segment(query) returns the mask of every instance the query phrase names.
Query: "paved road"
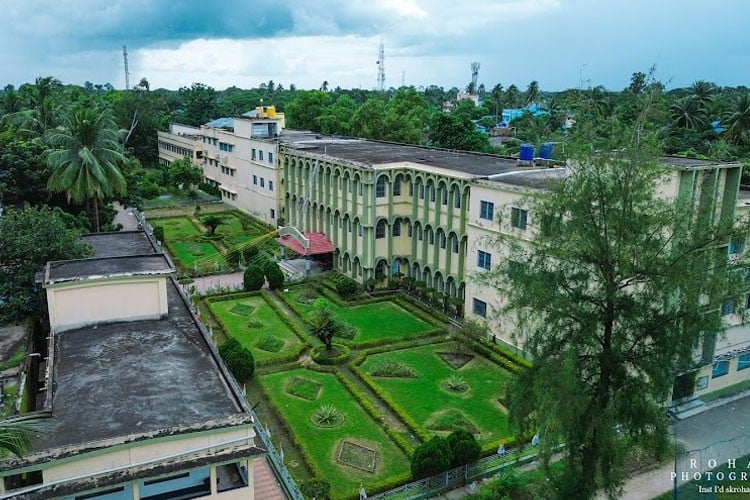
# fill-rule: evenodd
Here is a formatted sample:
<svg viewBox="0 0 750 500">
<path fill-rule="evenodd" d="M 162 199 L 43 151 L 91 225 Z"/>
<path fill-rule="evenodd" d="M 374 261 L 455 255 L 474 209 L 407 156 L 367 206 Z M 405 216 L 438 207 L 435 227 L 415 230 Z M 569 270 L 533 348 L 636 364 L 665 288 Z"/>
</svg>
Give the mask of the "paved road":
<svg viewBox="0 0 750 500">
<path fill-rule="evenodd" d="M 137 230 L 138 221 L 133 214 L 126 208 L 122 206 L 119 202 L 115 202 L 114 207 L 118 210 L 113 222 L 115 224 L 119 223 L 123 225 L 123 230 Z"/>
</svg>

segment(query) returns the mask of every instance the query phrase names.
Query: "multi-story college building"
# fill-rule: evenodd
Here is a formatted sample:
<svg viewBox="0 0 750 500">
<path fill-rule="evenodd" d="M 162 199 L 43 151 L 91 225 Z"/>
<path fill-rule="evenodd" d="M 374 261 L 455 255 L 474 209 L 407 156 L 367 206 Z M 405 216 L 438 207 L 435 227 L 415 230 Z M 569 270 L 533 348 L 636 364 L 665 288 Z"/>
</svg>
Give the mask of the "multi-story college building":
<svg viewBox="0 0 750 500">
<path fill-rule="evenodd" d="M 283 120 L 259 109 L 250 116 L 216 121 L 202 127 L 195 146 L 202 151 L 202 159 L 193 159 L 208 180 L 219 187 L 226 202 L 269 222 L 296 228 L 282 233 L 304 240 L 307 236 L 324 237 L 331 247 L 333 267 L 364 284 L 369 278 L 382 279 L 395 275 L 411 276 L 446 296 L 463 300 L 465 317 L 488 321 L 496 339 L 511 343 L 511 325 L 491 312 L 501 304 L 497 292 L 474 278 L 496 265 L 503 265 L 505 259 L 493 241 L 501 232 L 528 239 L 535 225 L 534 216 L 522 203 L 526 195 L 546 188 L 550 179 L 565 176 L 565 168 L 521 164 L 514 158 L 331 136 L 283 129 Z M 664 157 L 663 163 L 672 170 L 669 181 L 662 190 L 665 197 L 690 196 L 714 210 L 717 217 L 731 218 L 741 211 L 750 211 L 750 195 L 738 195 L 741 164 Z M 711 392 L 749 379 L 750 369 L 750 332 L 739 312 L 750 305 L 750 297 L 747 304 L 727 304 L 723 309 L 731 326 L 724 335 L 712 336 L 710 348 L 704 349 L 704 364 L 696 378 L 695 395 Z M 737 252 L 738 246 L 727 243 L 726 252 Z M 160 150 L 160 158 L 168 159 L 168 152 Z"/>
</svg>

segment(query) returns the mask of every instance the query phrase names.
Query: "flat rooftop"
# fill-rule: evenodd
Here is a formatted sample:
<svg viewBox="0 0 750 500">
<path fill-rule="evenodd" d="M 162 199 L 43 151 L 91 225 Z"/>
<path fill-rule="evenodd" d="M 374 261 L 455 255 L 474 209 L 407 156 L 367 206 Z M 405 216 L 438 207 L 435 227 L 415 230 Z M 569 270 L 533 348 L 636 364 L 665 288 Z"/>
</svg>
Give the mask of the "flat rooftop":
<svg viewBox="0 0 750 500">
<path fill-rule="evenodd" d="M 374 168 L 381 164 L 408 162 L 455 171 L 477 177 L 481 177 L 526 168 L 518 165 L 515 158 L 492 155 L 449 150 L 357 139 L 349 139 L 318 135 L 307 132 L 288 132 L 281 135 L 282 146 L 292 150 L 343 159 L 360 164 L 364 168 Z"/>
<path fill-rule="evenodd" d="M 33 444 L 36 452 L 184 426 L 199 425 L 244 413 L 212 355 L 206 342 L 171 279 L 168 283 L 168 315 L 166 319 L 105 324 L 66 331 L 56 335 L 53 357 L 52 414 L 55 430 L 43 436 Z"/>
<path fill-rule="evenodd" d="M 552 168 L 538 168 L 512 172 L 489 177 L 486 181 L 501 183 L 518 186 L 529 187 L 537 189 L 546 189 L 551 188 L 554 183 L 564 179 L 567 174 L 567 168 L 563 167 L 556 167 Z"/>
<path fill-rule="evenodd" d="M 170 274 L 175 271 L 164 254 L 150 254 L 148 255 L 136 255 L 49 262 L 46 269 L 44 283 L 48 285 L 63 282 L 100 278 L 122 277 L 144 275 Z"/>
<path fill-rule="evenodd" d="M 157 253 L 144 232 L 142 231 L 122 231 L 111 233 L 95 233 L 83 235 L 81 241 L 91 246 L 94 252 L 93 257 L 98 258 L 119 257 L 123 256 L 142 255 L 152 253 Z"/>
</svg>

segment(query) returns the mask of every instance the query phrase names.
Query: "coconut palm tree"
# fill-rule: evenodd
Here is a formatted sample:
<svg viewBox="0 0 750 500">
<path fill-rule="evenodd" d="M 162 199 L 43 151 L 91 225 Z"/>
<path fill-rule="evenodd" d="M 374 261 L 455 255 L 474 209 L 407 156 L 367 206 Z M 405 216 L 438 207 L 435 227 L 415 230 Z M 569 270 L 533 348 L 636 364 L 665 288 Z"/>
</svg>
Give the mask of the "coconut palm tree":
<svg viewBox="0 0 750 500">
<path fill-rule="evenodd" d="M 5 456 L 9 453 L 18 456 L 22 456 L 28 453 L 31 447 L 32 441 L 40 434 L 47 431 L 49 428 L 47 421 L 39 418 L 17 417 L 0 420 L 0 457 Z"/>
<path fill-rule="evenodd" d="M 493 88 L 490 95 L 490 99 L 494 107 L 496 121 L 499 114 L 499 110 L 500 112 L 502 108 L 503 94 L 503 88 L 502 84 L 498 83 Z"/>
<path fill-rule="evenodd" d="M 669 107 L 669 111 L 672 121 L 673 127 L 688 129 L 701 129 L 705 127 L 705 110 L 700 101 L 692 96 L 687 96 L 678 99 Z"/>
<path fill-rule="evenodd" d="M 48 182 L 48 188 L 54 192 L 65 193 L 70 203 L 93 202 L 95 231 L 100 231 L 99 205 L 102 200 L 116 194 L 126 194 L 126 182 L 119 168 L 128 160 L 122 152 L 120 140 L 121 133 L 117 128 L 109 111 L 95 108 L 79 108 L 71 111 L 64 117 L 63 126 L 52 130 L 46 137 L 49 148 L 46 152 L 47 163 L 52 172 Z"/>
<path fill-rule="evenodd" d="M 515 84 L 511 84 L 506 90 L 505 94 L 506 102 L 509 107 L 515 107 L 517 104 L 519 96 L 519 89 Z"/>
<path fill-rule="evenodd" d="M 539 85 L 536 80 L 532 80 L 529 84 L 525 92 L 524 99 L 524 104 L 528 105 L 537 102 L 540 92 Z"/>
<path fill-rule="evenodd" d="M 708 109 L 712 103 L 717 92 L 717 88 L 715 84 L 701 80 L 693 82 L 690 88 L 691 96 L 694 99 L 699 102 L 704 109 Z"/>
<path fill-rule="evenodd" d="M 731 142 L 738 144 L 745 144 L 750 142 L 750 107 L 750 93 L 744 93 L 734 104 L 733 109 L 728 112 L 724 119 L 726 129 L 725 133 Z"/>
</svg>

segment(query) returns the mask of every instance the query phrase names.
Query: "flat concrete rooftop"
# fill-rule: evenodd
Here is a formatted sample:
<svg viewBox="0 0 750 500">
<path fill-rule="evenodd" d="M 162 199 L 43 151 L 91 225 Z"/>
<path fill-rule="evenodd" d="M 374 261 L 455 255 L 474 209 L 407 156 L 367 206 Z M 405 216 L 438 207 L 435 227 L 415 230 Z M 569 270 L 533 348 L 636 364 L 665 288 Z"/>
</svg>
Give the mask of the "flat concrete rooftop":
<svg viewBox="0 0 750 500">
<path fill-rule="evenodd" d="M 52 417 L 55 425 L 54 432 L 43 435 L 34 445 L 36 452 L 183 426 L 197 425 L 245 413 L 239 405 L 211 353 L 205 339 L 196 325 L 171 279 L 168 285 L 168 315 L 166 319 L 105 324 L 66 331 L 55 336 L 52 394 Z"/>
<path fill-rule="evenodd" d="M 91 246 L 94 252 L 93 257 L 98 258 L 114 257 L 138 255 L 143 255 L 157 252 L 153 247 L 143 231 L 123 231 L 111 233 L 95 233 L 83 235 L 81 241 Z"/>
<path fill-rule="evenodd" d="M 137 255 L 50 262 L 48 263 L 45 278 L 45 285 L 68 281 L 105 277 L 117 277 L 150 274 L 168 274 L 174 272 L 174 268 L 170 264 L 164 254 L 152 254 L 148 255 Z"/>
<path fill-rule="evenodd" d="M 282 136 L 283 147 L 302 152 L 339 158 L 360 164 L 364 168 L 375 168 L 379 165 L 400 162 L 408 162 L 455 171 L 477 177 L 481 177 L 526 168 L 517 165 L 516 158 L 449 150 L 357 139 L 347 139 L 328 136 L 315 136 L 309 133 L 299 132 Z"/>
</svg>

